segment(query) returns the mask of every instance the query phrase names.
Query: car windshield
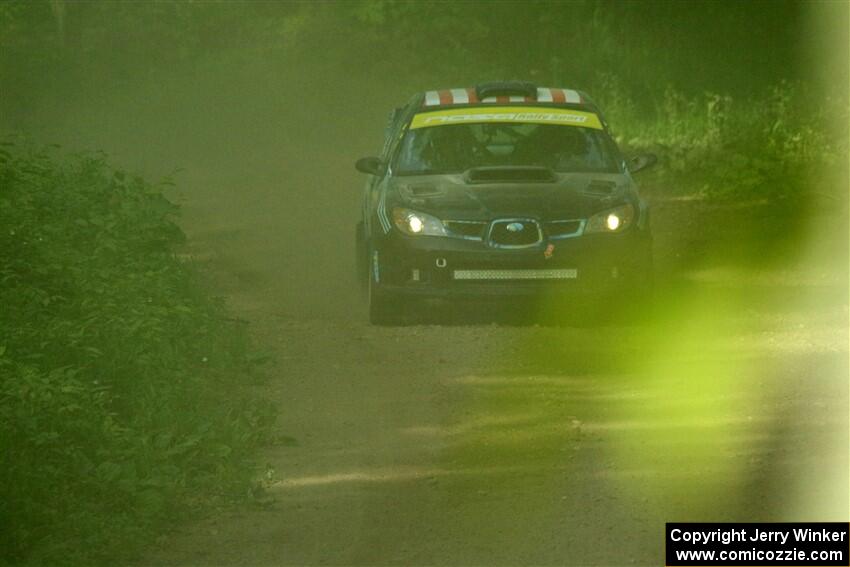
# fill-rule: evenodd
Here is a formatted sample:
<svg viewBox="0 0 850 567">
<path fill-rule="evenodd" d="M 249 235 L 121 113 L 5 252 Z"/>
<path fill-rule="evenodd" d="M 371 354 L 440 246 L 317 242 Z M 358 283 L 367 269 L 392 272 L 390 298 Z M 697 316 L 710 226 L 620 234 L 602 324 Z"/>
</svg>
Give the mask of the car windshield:
<svg viewBox="0 0 850 567">
<path fill-rule="evenodd" d="M 617 172 L 616 147 L 605 132 L 595 128 L 555 124 L 489 122 L 485 123 L 451 124 L 407 130 L 395 158 L 394 168 L 396 175 L 418 175 L 462 172 L 474 167 L 489 166 L 543 166 L 559 172 Z"/>
</svg>

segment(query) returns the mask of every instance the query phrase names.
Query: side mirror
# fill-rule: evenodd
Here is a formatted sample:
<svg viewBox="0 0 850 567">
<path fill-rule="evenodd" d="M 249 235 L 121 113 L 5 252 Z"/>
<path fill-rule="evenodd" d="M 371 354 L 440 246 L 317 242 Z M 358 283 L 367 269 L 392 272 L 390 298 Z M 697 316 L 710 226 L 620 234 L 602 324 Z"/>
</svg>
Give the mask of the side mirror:
<svg viewBox="0 0 850 567">
<path fill-rule="evenodd" d="M 375 175 L 380 175 L 384 169 L 384 163 L 377 157 L 366 157 L 358 160 L 355 164 L 355 168 L 360 172 Z"/>
<path fill-rule="evenodd" d="M 628 165 L 630 173 L 634 173 L 651 167 L 657 163 L 658 159 L 656 155 L 651 153 L 641 154 L 633 157 L 628 160 Z"/>
</svg>

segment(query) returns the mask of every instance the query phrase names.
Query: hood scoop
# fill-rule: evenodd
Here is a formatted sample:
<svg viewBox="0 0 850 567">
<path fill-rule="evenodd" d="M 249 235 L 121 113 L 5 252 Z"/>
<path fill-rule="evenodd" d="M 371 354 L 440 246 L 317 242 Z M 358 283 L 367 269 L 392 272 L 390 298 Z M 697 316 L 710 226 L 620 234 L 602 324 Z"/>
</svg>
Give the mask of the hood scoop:
<svg viewBox="0 0 850 567">
<path fill-rule="evenodd" d="M 412 199 L 420 199 L 444 195 L 445 191 L 440 187 L 433 185 L 404 185 L 399 187 L 401 193 L 406 197 Z"/>
<path fill-rule="evenodd" d="M 584 193 L 596 196 L 610 196 L 617 192 L 617 184 L 613 182 L 597 180 L 592 180 L 584 190 Z"/>
<path fill-rule="evenodd" d="M 551 169 L 543 167 L 523 166 L 494 166 L 492 167 L 483 167 L 473 168 L 467 171 L 464 176 L 465 181 L 470 184 L 487 183 L 551 183 L 557 180 L 554 173 Z"/>
</svg>

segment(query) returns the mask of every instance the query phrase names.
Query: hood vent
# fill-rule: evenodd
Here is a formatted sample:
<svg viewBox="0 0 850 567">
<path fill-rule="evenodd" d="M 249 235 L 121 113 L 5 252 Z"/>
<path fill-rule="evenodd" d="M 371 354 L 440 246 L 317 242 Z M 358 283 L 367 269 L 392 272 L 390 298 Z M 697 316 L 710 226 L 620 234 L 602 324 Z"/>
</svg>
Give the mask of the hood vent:
<svg viewBox="0 0 850 567">
<path fill-rule="evenodd" d="M 557 180 L 553 170 L 543 167 L 525 167 L 501 166 L 499 167 L 481 167 L 468 170 L 465 175 L 465 178 L 468 183 L 551 183 Z"/>
<path fill-rule="evenodd" d="M 594 180 L 588 185 L 584 191 L 585 193 L 593 195 L 606 196 L 614 194 L 617 189 L 617 183 L 606 181 Z"/>
<path fill-rule="evenodd" d="M 431 185 L 406 185 L 399 188 L 404 196 L 411 198 L 421 198 L 437 196 L 445 194 L 445 191 L 437 186 Z"/>
</svg>

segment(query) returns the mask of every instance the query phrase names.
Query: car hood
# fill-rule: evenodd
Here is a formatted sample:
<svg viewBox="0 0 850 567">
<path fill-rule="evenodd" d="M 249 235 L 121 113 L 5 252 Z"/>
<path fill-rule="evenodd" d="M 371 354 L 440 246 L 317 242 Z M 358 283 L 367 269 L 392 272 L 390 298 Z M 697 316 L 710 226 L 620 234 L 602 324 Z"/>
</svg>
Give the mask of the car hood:
<svg viewBox="0 0 850 567">
<path fill-rule="evenodd" d="M 526 181 L 508 182 L 471 182 L 466 174 L 453 174 L 399 177 L 391 182 L 389 193 L 392 197 L 389 204 L 396 204 L 437 216 L 444 220 L 489 220 L 506 217 L 526 217 L 544 220 L 561 220 L 586 218 L 598 212 L 634 199 L 634 188 L 631 179 L 623 174 L 564 173 L 552 175 L 551 180 L 530 182 Z"/>
</svg>

